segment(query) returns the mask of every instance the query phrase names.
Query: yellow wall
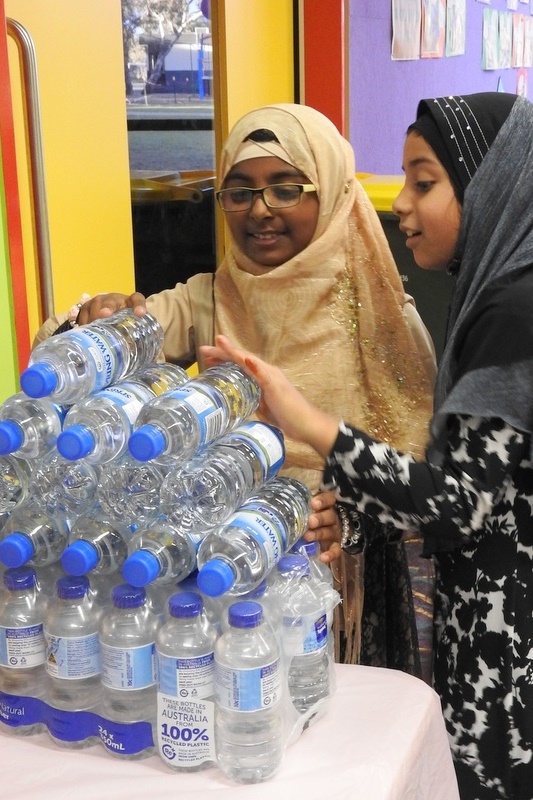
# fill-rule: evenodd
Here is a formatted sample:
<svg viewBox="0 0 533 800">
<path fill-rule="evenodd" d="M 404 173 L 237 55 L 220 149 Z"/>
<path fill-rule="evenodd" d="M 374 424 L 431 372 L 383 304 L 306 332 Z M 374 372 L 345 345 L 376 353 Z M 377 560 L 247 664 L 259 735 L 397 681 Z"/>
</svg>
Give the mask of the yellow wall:
<svg viewBox="0 0 533 800">
<path fill-rule="evenodd" d="M 121 0 L 86 2 L 66 0 L 5 0 L 6 15 L 27 29 L 34 42 L 37 61 L 51 252 L 55 311 L 66 311 L 83 292 L 114 291 L 133 292 L 134 277 L 129 168 L 122 46 Z M 24 126 L 20 93 L 19 57 L 16 45 L 10 40 L 10 67 L 17 135 L 17 157 L 24 230 L 24 241 L 31 333 L 40 325 L 36 265 L 30 220 L 27 160 L 23 152 Z"/>
<path fill-rule="evenodd" d="M 16 355 L 16 346 L 14 333 L 12 296 L 10 280 L 10 260 L 8 242 L 7 219 L 5 201 L 5 194 L 3 188 L 3 177 L 2 162 L 0 157 L 0 307 L 0 317 L 2 324 L 0 335 L 0 402 L 3 402 L 5 398 L 19 390 L 18 381 L 18 365 Z"/>
</svg>

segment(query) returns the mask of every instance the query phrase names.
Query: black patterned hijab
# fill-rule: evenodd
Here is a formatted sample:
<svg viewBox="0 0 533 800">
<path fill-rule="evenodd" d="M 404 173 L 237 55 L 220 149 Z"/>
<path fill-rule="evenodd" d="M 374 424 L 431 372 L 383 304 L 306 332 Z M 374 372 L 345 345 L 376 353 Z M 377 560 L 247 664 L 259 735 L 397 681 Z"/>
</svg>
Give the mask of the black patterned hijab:
<svg viewBox="0 0 533 800">
<path fill-rule="evenodd" d="M 461 226 L 454 261 L 458 273 L 450 306 L 447 336 L 437 378 L 432 432 L 434 437 L 433 458 L 441 458 L 445 447 L 447 414 L 460 414 L 500 419 L 530 435 L 533 429 L 533 105 L 524 98 L 497 92 L 424 100 L 419 106 L 419 119 L 429 115 L 434 138 L 428 135 L 428 143 L 438 156 L 444 152 L 442 160 L 444 168 L 451 161 L 454 174 L 448 170 L 459 199 L 463 193 Z"/>
</svg>

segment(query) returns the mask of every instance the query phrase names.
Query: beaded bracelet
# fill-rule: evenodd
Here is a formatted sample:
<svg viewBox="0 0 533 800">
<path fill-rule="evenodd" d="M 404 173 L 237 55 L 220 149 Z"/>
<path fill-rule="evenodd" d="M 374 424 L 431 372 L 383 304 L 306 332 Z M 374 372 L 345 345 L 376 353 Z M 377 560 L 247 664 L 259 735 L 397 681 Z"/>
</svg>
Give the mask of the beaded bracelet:
<svg viewBox="0 0 533 800">
<path fill-rule="evenodd" d="M 340 544 L 343 551 L 349 554 L 356 554 L 362 551 L 364 546 L 364 538 L 362 525 L 359 518 L 351 518 L 345 508 L 337 503 L 335 507 L 341 523 L 341 539 Z"/>
</svg>

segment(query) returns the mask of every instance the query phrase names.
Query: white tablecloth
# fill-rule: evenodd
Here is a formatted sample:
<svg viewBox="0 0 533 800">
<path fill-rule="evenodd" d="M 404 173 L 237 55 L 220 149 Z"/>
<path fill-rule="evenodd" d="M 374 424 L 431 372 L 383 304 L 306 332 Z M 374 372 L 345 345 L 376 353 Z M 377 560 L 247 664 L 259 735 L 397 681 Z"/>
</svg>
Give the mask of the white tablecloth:
<svg viewBox="0 0 533 800">
<path fill-rule="evenodd" d="M 68 751 L 56 746 L 45 733 L 30 737 L 15 737 L 0 731 L 1 796 L 11 800 L 216 800 L 289 800 L 454 800 L 459 798 L 448 744 L 437 695 L 422 681 L 397 671 L 357 666 L 336 665 L 337 689 L 327 713 L 307 730 L 288 749 L 279 772 L 268 782 L 246 786 L 233 784 L 216 768 L 193 774 L 173 773 L 156 756 L 140 761 L 123 762 L 109 755 L 99 745 L 83 751 Z"/>
</svg>

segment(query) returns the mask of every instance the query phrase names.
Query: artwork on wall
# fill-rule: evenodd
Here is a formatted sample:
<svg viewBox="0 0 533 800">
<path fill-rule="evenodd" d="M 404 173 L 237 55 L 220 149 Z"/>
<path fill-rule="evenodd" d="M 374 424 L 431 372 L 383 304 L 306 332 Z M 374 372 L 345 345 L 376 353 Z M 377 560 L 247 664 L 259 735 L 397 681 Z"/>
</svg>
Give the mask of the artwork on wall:
<svg viewBox="0 0 533 800">
<path fill-rule="evenodd" d="M 445 0 L 422 0 L 421 54 L 421 57 L 428 58 L 442 57 L 444 53 L 446 18 L 446 4 Z"/>
<path fill-rule="evenodd" d="M 420 55 L 421 17 L 421 5 L 420 0 L 392 0 L 392 49 L 391 56 L 392 60 L 407 60 L 418 59 Z"/>
<path fill-rule="evenodd" d="M 465 51 L 466 35 L 466 0 L 447 0 L 446 17 L 446 39 L 445 56 L 450 57 L 464 55 Z"/>
</svg>

